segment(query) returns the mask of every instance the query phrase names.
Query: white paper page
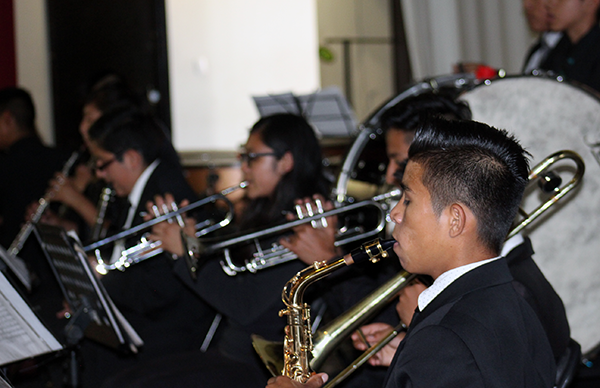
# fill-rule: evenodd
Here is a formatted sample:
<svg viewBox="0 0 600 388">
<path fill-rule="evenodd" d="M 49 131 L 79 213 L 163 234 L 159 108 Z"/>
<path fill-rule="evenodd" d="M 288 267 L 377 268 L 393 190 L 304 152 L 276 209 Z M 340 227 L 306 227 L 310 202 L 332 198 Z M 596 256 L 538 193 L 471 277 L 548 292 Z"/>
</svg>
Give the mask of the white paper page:
<svg viewBox="0 0 600 388">
<path fill-rule="evenodd" d="M 26 303 L 16 291 L 2 273 L 0 273 L 0 365 L 1 365 L 55 351 L 61 350 L 62 346 L 41 322 Z"/>
</svg>

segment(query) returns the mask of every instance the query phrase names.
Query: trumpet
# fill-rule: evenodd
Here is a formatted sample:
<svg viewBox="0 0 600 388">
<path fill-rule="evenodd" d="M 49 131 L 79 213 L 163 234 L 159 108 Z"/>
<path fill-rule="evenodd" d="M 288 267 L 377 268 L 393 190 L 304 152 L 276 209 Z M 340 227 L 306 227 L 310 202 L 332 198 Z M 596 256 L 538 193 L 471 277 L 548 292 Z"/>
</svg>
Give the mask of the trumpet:
<svg viewBox="0 0 600 388">
<path fill-rule="evenodd" d="M 324 277 L 324 275 L 314 279 L 316 270 L 309 267 L 304 275 L 302 271 L 288 282 L 293 284 L 292 290 L 300 295 L 287 295 L 288 284 L 284 289 L 282 298 L 288 310 L 294 309 L 301 313 L 295 313 L 303 319 L 290 322 L 290 313 L 285 313 L 288 317 L 288 327 L 284 343 L 267 341 L 259 336 L 252 335 L 253 346 L 268 369 L 274 376 L 281 374 L 300 381 L 309 377 L 312 371 L 320 368 L 328 355 L 350 334 L 396 297 L 399 291 L 410 283 L 416 275 L 402 271 L 363 299 L 349 310 L 312 335 L 310 329 L 310 309 L 305 303 L 299 303 L 307 286 Z M 581 157 L 573 151 L 563 150 L 550 155 L 531 170 L 528 178 L 530 183 L 538 181 L 540 188 L 552 196 L 530 213 L 519 208 L 519 212 L 524 218 L 512 227 L 508 234 L 507 239 L 513 236 L 530 224 L 580 183 L 585 171 L 585 165 Z M 379 342 L 368 349 L 350 365 L 328 382 L 325 388 L 331 388 L 340 383 L 394 338 L 403 329 L 400 324 L 388 335 Z M 562 187 L 562 180 L 548 169 L 562 159 L 570 159 L 575 163 L 576 169 L 572 179 Z M 320 264 L 318 270 L 327 275 L 341 267 L 338 262 Z M 292 324 L 307 325 L 293 328 Z M 290 299 L 296 303 L 289 303 Z M 283 354 L 283 359 L 279 355 Z"/>
<path fill-rule="evenodd" d="M 34 225 L 38 223 L 46 209 L 50 204 L 53 194 L 54 193 L 50 192 L 38 200 L 39 205 L 35 212 L 20 230 L 8 249 L 8 253 L 12 256 L 16 256 L 20 251 L 33 229 Z M 74 151 L 64 165 L 61 171 L 61 175 L 67 176 L 72 168 L 80 157 L 80 151 Z"/>
<path fill-rule="evenodd" d="M 247 182 L 243 181 L 238 185 L 226 189 L 216 194 L 212 195 L 181 208 L 177 208 L 176 204 L 171 204 L 174 210 L 161 215 L 157 214 L 155 218 L 124 231 L 86 246 L 83 248 L 86 253 L 94 251 L 98 264 L 96 269 L 99 273 L 104 274 L 108 271 L 117 269 L 123 271 L 130 266 L 162 253 L 161 242 L 148 240 L 145 236 L 142 236 L 139 243 L 123 251 L 117 261 L 111 264 L 104 261 L 100 255 L 99 248 L 134 235 L 148 229 L 154 225 L 164 221 L 171 221 L 176 218 L 181 226 L 184 226 L 181 214 L 188 212 L 192 210 L 208 204 L 214 203 L 220 200 L 225 202 L 228 206 L 228 210 L 222 220 L 218 222 L 210 220 L 205 220 L 195 225 L 196 230 L 195 235 L 197 238 L 229 225 L 233 218 L 234 214 L 233 204 L 225 197 L 236 190 L 247 186 Z"/>
<path fill-rule="evenodd" d="M 247 272 L 255 273 L 260 270 L 296 259 L 298 255 L 278 244 L 274 244 L 268 249 L 263 249 L 260 244 L 261 239 L 286 232 L 296 227 L 310 222 L 314 226 L 319 222 L 324 226 L 327 217 L 348 213 L 360 209 L 373 208 L 377 212 L 378 220 L 376 225 L 369 230 L 341 230 L 340 239 L 335 240 L 335 246 L 338 247 L 375 236 L 383 230 L 386 224 L 386 218 L 389 207 L 386 202 L 400 197 L 402 192 L 399 188 L 367 200 L 358 202 L 328 211 L 324 211 L 317 201 L 317 212 L 309 211 L 309 216 L 304 218 L 299 211 L 299 219 L 290 222 L 209 245 L 203 246 L 203 253 L 211 253 L 223 250 L 224 258 L 221 262 L 222 269 L 230 276 L 234 276 L 242 272 Z M 230 247 L 254 241 L 256 252 L 250 260 L 246 260 L 243 265 L 236 265 L 231 258 Z"/>
</svg>

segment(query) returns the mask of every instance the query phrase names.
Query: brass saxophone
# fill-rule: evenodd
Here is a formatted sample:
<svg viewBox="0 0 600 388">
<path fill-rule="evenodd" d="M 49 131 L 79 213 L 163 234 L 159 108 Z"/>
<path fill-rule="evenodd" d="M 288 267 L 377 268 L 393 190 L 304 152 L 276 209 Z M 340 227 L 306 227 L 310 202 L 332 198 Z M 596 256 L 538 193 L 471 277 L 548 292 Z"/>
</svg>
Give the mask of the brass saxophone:
<svg viewBox="0 0 600 388">
<path fill-rule="evenodd" d="M 279 313 L 280 316 L 287 316 L 287 324 L 285 328 L 283 369 L 281 374 L 301 383 L 306 382 L 312 373 L 310 366 L 313 347 L 309 305 L 303 302 L 303 295 L 309 285 L 327 276 L 342 267 L 368 260 L 375 263 L 388 256 L 388 251 L 394 244 L 395 240 L 383 240 L 376 239 L 361 246 L 342 258 L 330 261 L 316 262 L 312 265 L 299 272 L 287 282 L 282 292 L 282 299 L 286 308 Z"/>
</svg>

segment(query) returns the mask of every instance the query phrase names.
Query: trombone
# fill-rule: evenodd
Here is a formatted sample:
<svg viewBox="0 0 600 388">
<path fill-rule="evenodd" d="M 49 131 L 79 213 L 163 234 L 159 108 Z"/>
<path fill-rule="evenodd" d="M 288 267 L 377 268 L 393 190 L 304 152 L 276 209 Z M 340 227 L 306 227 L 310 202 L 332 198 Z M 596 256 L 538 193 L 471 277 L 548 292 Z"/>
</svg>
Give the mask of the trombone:
<svg viewBox="0 0 600 388">
<path fill-rule="evenodd" d="M 229 225 L 233 218 L 234 214 L 233 204 L 225 197 L 236 190 L 247 186 L 247 182 L 243 181 L 239 185 L 234 186 L 178 209 L 176 204 L 171 204 L 173 211 L 160 215 L 148 221 L 119 233 L 86 246 L 82 249 L 87 253 L 94 251 L 98 263 L 96 270 L 100 273 L 106 275 L 107 271 L 117 269 L 123 271 L 130 266 L 162 253 L 161 242 L 148 240 L 145 236 L 142 236 L 139 243 L 123 251 L 117 261 L 113 263 L 106 263 L 102 258 L 100 254 L 99 248 L 134 235 L 164 221 L 171 221 L 176 218 L 183 228 L 182 214 L 205 205 L 221 200 L 228 204 L 228 210 L 224 217 L 221 221 L 217 222 L 210 220 L 206 220 L 195 225 L 195 236 L 200 237 L 219 229 Z"/>
<path fill-rule="evenodd" d="M 212 244 L 203 246 L 203 253 L 211 253 L 223 250 L 224 258 L 221 262 L 222 269 L 230 276 L 234 276 L 242 272 L 247 272 L 255 273 L 260 270 L 296 259 L 298 255 L 278 244 L 273 244 L 269 249 L 263 250 L 259 240 L 275 235 L 283 233 L 303 224 L 312 223 L 314 228 L 316 222 L 326 223 L 325 218 L 347 213 L 361 209 L 372 208 L 376 210 L 378 217 L 377 225 L 369 230 L 341 230 L 340 239 L 333 244 L 337 247 L 374 236 L 380 233 L 385 227 L 388 208 L 387 202 L 401 197 L 401 189 L 396 189 L 389 192 L 378 195 L 370 199 L 343 206 L 325 212 L 317 202 L 318 211 L 315 213 L 309 208 L 309 216 L 305 218 L 298 209 L 299 218 L 293 221 Z M 230 251 L 231 247 L 254 241 L 256 251 L 252 259 L 246 260 L 243 265 L 236 265 L 231 258 Z"/>
<path fill-rule="evenodd" d="M 252 335 L 253 346 L 273 376 L 286 373 L 286 363 L 290 358 L 290 347 L 303 348 L 302 352 L 308 352 L 310 360 L 301 369 L 298 365 L 294 371 L 294 375 L 310 376 L 310 370 L 317 370 L 322 366 L 325 360 L 337 346 L 355 330 L 396 297 L 399 291 L 408 285 L 416 275 L 402 270 L 396 275 L 343 314 L 313 334 L 310 329 L 310 313 L 308 305 L 296 302 L 294 307 L 304 309 L 304 330 L 288 330 L 289 332 L 302 334 L 303 340 L 286 338 L 284 343 L 267 341 L 259 336 Z M 507 239 L 522 230 L 581 183 L 585 170 L 585 165 L 581 157 L 575 152 L 568 150 L 563 150 L 550 155 L 531 170 L 528 178 L 530 184 L 538 180 L 541 190 L 552 195 L 529 214 L 520 208 L 519 212 L 524 218 L 510 229 Z M 386 345 L 403 329 L 398 325 L 393 331 L 379 342 L 368 349 L 351 364 L 326 384 L 324 388 L 331 388 L 340 383 Z M 294 284 L 291 288 L 303 293 L 306 287 L 314 282 L 314 272 L 328 273 L 340 266 L 335 261 L 330 263 L 315 263 L 314 267 L 308 267 L 305 273 L 300 272 L 288 282 Z M 563 186 L 561 178 L 548 169 L 564 158 L 575 162 L 576 170 L 571 180 Z M 287 284 L 283 291 L 283 301 L 290 310 L 288 300 L 301 300 L 301 295 L 288 296 L 285 291 L 289 288 Z M 294 377 L 288 373 L 288 377 Z"/>
</svg>

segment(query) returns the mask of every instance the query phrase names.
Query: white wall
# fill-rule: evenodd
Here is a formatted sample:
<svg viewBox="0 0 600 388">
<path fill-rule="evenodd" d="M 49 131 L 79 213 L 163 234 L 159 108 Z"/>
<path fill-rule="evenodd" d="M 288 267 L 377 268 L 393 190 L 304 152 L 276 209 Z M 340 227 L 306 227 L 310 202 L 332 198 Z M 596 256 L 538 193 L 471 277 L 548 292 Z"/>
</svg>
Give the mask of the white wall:
<svg viewBox="0 0 600 388">
<path fill-rule="evenodd" d="M 244 143 L 249 129 L 259 116 L 250 96 L 284 92 L 305 93 L 315 91 L 319 86 L 318 52 L 315 2 L 306 0 L 216 0 L 208 1 L 186 0 L 166 0 L 167 26 L 173 135 L 174 146 L 180 151 L 191 150 L 236 150 L 238 146 Z"/>
<path fill-rule="evenodd" d="M 15 27 L 16 51 L 17 85 L 30 91 L 36 106 L 38 130 L 43 140 L 48 144 L 54 144 L 54 137 L 51 90 L 50 64 L 48 50 L 47 26 L 45 12 L 45 0 L 19 0 L 13 2 Z"/>
</svg>

